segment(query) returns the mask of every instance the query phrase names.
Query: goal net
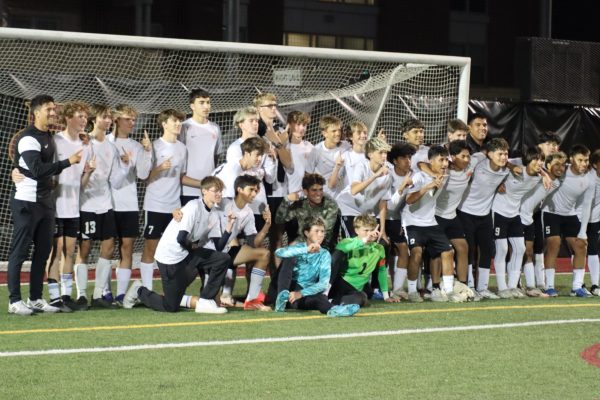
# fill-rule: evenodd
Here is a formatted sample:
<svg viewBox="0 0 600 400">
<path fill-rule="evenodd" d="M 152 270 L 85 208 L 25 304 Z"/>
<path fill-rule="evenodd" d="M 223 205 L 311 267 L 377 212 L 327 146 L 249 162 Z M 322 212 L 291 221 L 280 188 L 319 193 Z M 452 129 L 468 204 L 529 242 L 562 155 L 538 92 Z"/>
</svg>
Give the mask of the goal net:
<svg viewBox="0 0 600 400">
<path fill-rule="evenodd" d="M 30 117 L 26 101 L 41 93 L 51 94 L 58 104 L 76 100 L 113 105 L 124 103 L 135 107 L 139 113 L 133 138 L 139 140 L 146 129 L 153 140 L 160 135 L 155 116 L 164 109 L 173 108 L 189 114 L 188 93 L 195 88 L 202 88 L 211 93 L 212 107 L 211 120 L 220 125 L 225 147 L 234 141 L 238 134 L 232 128 L 232 118 L 235 111 L 250 104 L 257 94 L 271 92 L 277 95 L 281 122 L 291 110 L 301 110 L 310 113 L 312 121 L 307 130 L 307 139 L 314 144 L 322 140 L 317 121 L 326 114 L 337 115 L 345 125 L 359 119 L 369 127 L 370 135 L 383 129 L 390 144 L 401 140 L 399 129 L 405 118 L 414 117 L 424 121 L 426 142 L 439 143 L 445 141 L 447 120 L 454 118 L 466 118 L 467 110 L 470 62 L 468 58 L 440 56 L 277 46 L 58 32 L 1 28 L 0 33 L 0 132 L 1 147 L 5 150 L 0 163 L 0 260 L 4 265 L 8 257 L 12 228 L 9 200 L 13 184 L 10 179 L 11 162 L 8 156 L 9 143 L 14 134 L 28 125 Z M 144 186 L 140 181 L 139 192 L 142 202 Z M 139 239 L 135 250 L 140 251 L 142 243 Z"/>
</svg>

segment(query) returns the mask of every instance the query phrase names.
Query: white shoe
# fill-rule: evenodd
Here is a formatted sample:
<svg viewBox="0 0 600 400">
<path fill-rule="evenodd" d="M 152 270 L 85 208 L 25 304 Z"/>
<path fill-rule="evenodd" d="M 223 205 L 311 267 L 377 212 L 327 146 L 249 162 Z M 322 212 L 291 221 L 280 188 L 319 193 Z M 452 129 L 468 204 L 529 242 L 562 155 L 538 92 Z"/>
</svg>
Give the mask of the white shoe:
<svg viewBox="0 0 600 400">
<path fill-rule="evenodd" d="M 515 297 L 511 289 L 504 289 L 506 290 L 502 290 L 498 291 L 498 297 L 502 299 L 512 299 Z"/>
<path fill-rule="evenodd" d="M 55 313 L 60 312 L 60 308 L 52 306 L 45 300 L 43 299 L 38 299 L 33 301 L 29 298 L 27 301 L 27 307 L 28 307 L 34 311 L 32 312 L 40 312 Z"/>
<path fill-rule="evenodd" d="M 431 292 L 431 296 L 430 300 L 434 302 L 448 302 L 448 298 L 445 292 L 438 288 L 436 288 Z"/>
<path fill-rule="evenodd" d="M 517 288 L 513 288 L 508 290 L 512 291 L 511 292 L 514 298 L 521 299 L 528 297 L 526 295 L 521 289 Z"/>
<path fill-rule="evenodd" d="M 138 291 L 139 288 L 143 286 L 140 280 L 134 280 L 131 285 L 131 286 L 127 291 L 123 299 L 123 308 L 128 309 L 132 309 L 135 305 L 139 304 Z"/>
<path fill-rule="evenodd" d="M 591 294 L 595 296 L 600 296 L 600 287 L 595 285 L 592 285 L 591 289 Z"/>
<path fill-rule="evenodd" d="M 227 313 L 227 309 L 223 307 L 219 307 L 214 300 L 210 300 L 199 298 L 196 305 L 195 310 L 196 313 L 207 314 L 222 314 Z"/>
<path fill-rule="evenodd" d="M 8 308 L 8 312 L 9 314 L 13 314 L 25 316 L 28 316 L 33 314 L 33 310 L 26 305 L 22 300 L 13 303 L 9 303 Z"/>
<path fill-rule="evenodd" d="M 474 287 L 469 287 L 470 291 L 471 289 L 473 293 L 473 300 L 471 301 L 477 302 L 481 301 L 483 298 L 477 291 Z"/>
<path fill-rule="evenodd" d="M 483 289 L 485 290 L 478 291 L 479 295 L 483 298 L 486 299 L 490 299 L 494 300 L 499 299 L 501 298 L 495 294 L 487 289 Z"/>
</svg>

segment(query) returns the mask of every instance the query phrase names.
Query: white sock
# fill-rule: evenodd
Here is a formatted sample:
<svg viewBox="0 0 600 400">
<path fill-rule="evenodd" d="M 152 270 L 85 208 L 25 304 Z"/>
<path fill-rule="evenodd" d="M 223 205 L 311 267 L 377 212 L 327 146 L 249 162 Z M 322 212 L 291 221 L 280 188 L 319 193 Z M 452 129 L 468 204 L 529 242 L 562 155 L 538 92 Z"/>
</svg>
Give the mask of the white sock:
<svg viewBox="0 0 600 400">
<path fill-rule="evenodd" d="M 117 285 L 116 295 L 118 296 L 126 293 L 129 283 L 131 276 L 131 269 L 117 267 L 116 271 Z"/>
<path fill-rule="evenodd" d="M 495 239 L 495 246 L 496 250 L 494 260 L 494 266 L 496 274 L 497 286 L 499 291 L 507 290 L 506 279 L 506 257 L 508 250 L 508 243 L 507 239 Z"/>
<path fill-rule="evenodd" d="M 549 289 L 554 288 L 554 284 L 555 268 L 545 268 L 545 273 L 546 289 Z"/>
<path fill-rule="evenodd" d="M 152 290 L 153 281 L 153 277 L 154 263 L 148 263 L 140 262 L 140 273 L 141 277 L 142 285 L 143 286 L 150 290 Z"/>
<path fill-rule="evenodd" d="M 73 278 L 73 274 L 71 273 L 63 273 L 65 274 L 61 274 L 61 287 L 62 295 L 65 296 L 71 296 L 72 292 Z"/>
<path fill-rule="evenodd" d="M 433 286 L 431 276 L 430 276 L 427 281 L 426 288 L 431 292 L 433 290 Z"/>
<path fill-rule="evenodd" d="M 192 299 L 192 296 L 186 295 L 184 295 L 180 303 L 180 307 L 185 308 L 190 308 L 190 304 Z"/>
<path fill-rule="evenodd" d="M 48 287 L 49 297 L 51 301 L 60 298 L 60 292 L 59 283 L 57 282 L 48 282 Z"/>
<path fill-rule="evenodd" d="M 509 289 L 513 289 L 517 288 L 521 276 L 521 272 L 518 270 L 512 270 L 508 272 L 508 287 Z"/>
<path fill-rule="evenodd" d="M 590 255 L 592 256 L 588 256 L 588 266 L 590 274 L 591 284 L 594 285 L 598 286 L 599 285 L 600 273 L 600 260 L 598 255 Z"/>
<path fill-rule="evenodd" d="M 112 264 L 111 262 L 110 270 L 108 274 L 107 275 L 105 284 L 103 290 L 103 295 L 109 294 L 112 293 Z"/>
<path fill-rule="evenodd" d="M 93 298 L 96 299 L 101 298 L 104 293 L 105 285 L 106 287 L 107 278 L 110 274 L 112 270 L 110 260 L 100 257 L 99 257 L 96 264 L 95 277 L 95 285 L 93 293 Z"/>
<path fill-rule="evenodd" d="M 417 292 L 417 280 L 408 280 L 408 292 L 411 293 Z"/>
<path fill-rule="evenodd" d="M 228 268 L 226 272 L 226 274 L 223 288 L 222 293 L 224 295 L 231 295 L 233 289 L 233 285 L 234 281 L 233 276 L 234 270 L 230 268 Z"/>
<path fill-rule="evenodd" d="M 444 275 L 442 276 L 444 289 L 446 293 L 449 293 L 453 292 L 454 280 L 454 276 L 452 275 Z"/>
<path fill-rule="evenodd" d="M 468 281 L 467 283 L 469 288 L 474 288 L 475 286 L 473 272 L 473 268 L 472 264 L 469 264 L 468 267 Z"/>
<path fill-rule="evenodd" d="M 394 269 L 393 290 L 393 291 L 402 290 L 405 281 L 407 276 L 407 270 L 408 269 L 404 268 L 395 267 Z"/>
<path fill-rule="evenodd" d="M 77 293 L 77 297 L 87 297 L 87 291 L 86 293 L 87 288 L 88 278 L 88 264 L 75 264 L 74 269 L 76 285 Z"/>
<path fill-rule="evenodd" d="M 253 268 L 251 272 L 249 289 L 246 301 L 254 300 L 259 295 L 262 285 L 263 280 L 266 272 L 258 268 Z"/>
<path fill-rule="evenodd" d="M 486 290 L 488 289 L 490 270 L 486 268 L 478 268 L 478 278 L 477 291 L 481 291 Z"/>
<path fill-rule="evenodd" d="M 543 254 L 535 254 L 535 263 L 534 267 L 535 271 L 535 275 L 536 283 L 537 287 L 541 288 L 545 287 L 545 280 L 544 263 Z"/>
<path fill-rule="evenodd" d="M 523 237 L 510 237 L 509 240 L 512 250 L 511 256 L 509 262 L 507 266 L 508 274 L 508 287 L 511 289 L 516 289 L 520 279 L 522 263 L 525 250 L 525 243 Z"/>
<path fill-rule="evenodd" d="M 534 265 L 532 262 L 529 262 L 524 265 L 524 272 L 526 284 L 527 289 L 528 288 L 534 288 L 536 287 Z"/>
<path fill-rule="evenodd" d="M 585 269 L 583 268 L 579 268 L 577 269 L 573 269 L 573 278 L 572 289 L 575 290 L 582 288 L 583 282 L 584 281 Z"/>
</svg>

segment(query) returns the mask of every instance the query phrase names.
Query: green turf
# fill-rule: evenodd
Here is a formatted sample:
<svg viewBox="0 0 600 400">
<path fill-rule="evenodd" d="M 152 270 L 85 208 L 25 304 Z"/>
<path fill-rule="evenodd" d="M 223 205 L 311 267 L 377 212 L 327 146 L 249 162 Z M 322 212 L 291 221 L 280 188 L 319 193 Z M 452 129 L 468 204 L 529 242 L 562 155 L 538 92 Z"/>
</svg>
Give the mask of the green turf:
<svg viewBox="0 0 600 400">
<path fill-rule="evenodd" d="M 583 349 L 600 341 L 597 323 L 587 323 L 471 331 L 443 332 L 299 342 L 270 343 L 104 353 L 0 358 L 4 378 L 0 388 L 0 399 L 54 398 L 59 399 L 152 399 L 156 398 L 301 399 L 394 399 L 398 398 L 441 399 L 592 399 L 600 397 L 600 369 L 584 362 L 579 355 Z M 374 302 L 353 318 L 330 319 L 315 312 L 260 313 L 235 310 L 223 316 L 201 316 L 190 311 L 173 314 L 158 313 L 145 309 L 83 312 L 57 315 L 41 315 L 25 318 L 6 314 L 7 301 L 6 286 L 0 288 L 0 351 L 101 347 L 126 345 L 295 336 L 454 326 L 463 326 L 581 318 L 600 318 L 600 298 L 580 299 L 570 298 L 485 301 L 477 303 L 450 304 L 428 303 L 419 304 Z M 34 333 L 31 329 L 117 327 L 111 330 L 97 331 Z M 214 321 L 218 324 L 127 329 L 122 326 L 191 323 Z M 561 276 L 558 281 L 563 293 L 568 293 L 569 276 Z M 5 334 L 16 330 L 31 331 L 19 334 Z"/>
</svg>

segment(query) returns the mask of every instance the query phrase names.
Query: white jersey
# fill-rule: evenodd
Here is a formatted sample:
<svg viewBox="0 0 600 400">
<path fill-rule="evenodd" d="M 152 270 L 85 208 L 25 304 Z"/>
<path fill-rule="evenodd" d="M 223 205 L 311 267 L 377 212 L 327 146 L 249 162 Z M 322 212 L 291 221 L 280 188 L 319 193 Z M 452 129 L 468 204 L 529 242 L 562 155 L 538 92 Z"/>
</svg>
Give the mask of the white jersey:
<svg viewBox="0 0 600 400">
<path fill-rule="evenodd" d="M 57 186 L 53 193 L 55 197 L 56 213 L 56 218 L 78 218 L 80 207 L 80 195 L 81 179 L 84 167 L 87 161 L 83 157 L 78 164 L 74 164 L 70 167 L 63 170 L 58 176 Z M 56 151 L 55 155 L 57 160 L 67 159 L 73 154 L 83 148 L 83 143 L 78 135 L 74 141 L 66 132 L 62 131 L 55 134 L 53 137 L 56 147 Z"/>
<path fill-rule="evenodd" d="M 518 216 L 521 202 L 524 196 L 536 187 L 541 181 L 541 176 L 537 174 L 532 176 L 528 174 L 524 168 L 521 175 L 515 175 L 511 173 L 505 181 L 505 193 L 496 193 L 492 205 L 492 211 L 501 215 L 507 218 L 512 218 Z"/>
<path fill-rule="evenodd" d="M 223 164 L 216 169 L 212 174 L 223 181 L 225 185 L 225 189 L 223 191 L 223 197 L 225 198 L 234 199 L 235 193 L 234 183 L 237 177 L 243 175 L 249 175 L 254 176 L 260 180 L 259 190 L 253 202 L 249 204 L 250 209 L 252 210 L 254 214 L 260 214 L 260 209 L 267 205 L 267 199 L 263 179 L 265 173 L 263 168 L 254 168 L 247 170 L 242 169 L 239 160 Z"/>
<path fill-rule="evenodd" d="M 591 211 L 589 219 L 589 222 L 592 223 L 600 222 L 600 178 L 597 173 L 595 169 L 591 169 L 587 175 L 590 182 L 590 188 L 594 187 L 593 198 L 591 202 Z M 583 208 L 583 201 L 578 207 L 577 211 L 579 219 L 582 220 Z"/>
<path fill-rule="evenodd" d="M 189 252 L 178 243 L 177 238 L 180 231 L 185 231 L 189 232 L 188 239 L 191 242 L 198 242 L 198 247 L 202 247 L 209 241 L 209 233 L 218 222 L 218 214 L 207 209 L 205 205 L 201 199 L 196 199 L 189 202 L 181 209 L 183 216 L 180 222 L 172 220 L 167 227 L 158 243 L 154 257 L 158 262 L 171 265 L 181 262 L 188 256 Z"/>
<path fill-rule="evenodd" d="M 362 214 L 379 215 L 379 205 L 380 201 L 388 201 L 391 197 L 392 177 L 388 174 L 378 177 L 362 191 L 354 195 L 351 192 L 351 185 L 346 188 L 337 196 L 336 200 L 340 209 L 341 215 L 346 216 L 357 216 Z M 351 183 L 361 182 L 367 180 L 375 174 L 371 169 L 368 159 L 354 168 L 354 173 L 351 179 Z"/>
<path fill-rule="evenodd" d="M 418 164 L 420 162 L 428 163 L 429 162 L 428 153 L 430 147 L 428 146 L 420 145 L 413 156 L 411 158 L 411 169 L 414 171 L 419 171 Z"/>
<path fill-rule="evenodd" d="M 185 145 L 178 141 L 172 143 L 165 141 L 162 137 L 153 141 L 153 169 L 170 159 L 171 163 L 171 169 L 160 171 L 152 181 L 147 184 L 143 209 L 147 211 L 171 214 L 173 210 L 181 206 L 180 198 L 181 190 L 181 178 L 186 172 L 187 151 Z"/>
<path fill-rule="evenodd" d="M 364 153 L 358 153 L 351 149 L 342 154 L 342 158 L 345 162 L 339 172 L 338 186 L 337 191 L 341 191 L 345 189 L 351 185 L 351 181 L 355 171 L 357 167 L 365 162 L 368 162 Z"/>
<path fill-rule="evenodd" d="M 223 151 L 220 128 L 217 124 L 209 121 L 203 125 L 190 118 L 183 122 L 181 131 L 178 139 L 186 146 L 189 156 L 187 162 L 187 168 L 186 175 L 194 179 L 201 180 L 212 173 L 215 168 L 215 157 Z M 187 186 L 182 186 L 182 194 L 185 196 L 201 196 L 201 189 Z"/>
<path fill-rule="evenodd" d="M 332 174 L 337 158 L 347 151 L 351 148 L 350 144 L 344 141 L 340 142 L 335 148 L 331 149 L 325 148 L 324 141 L 315 145 L 309 157 L 306 167 L 306 172 L 311 173 L 316 173 L 324 177 L 326 182 L 328 181 Z M 324 187 L 324 192 L 334 199 L 338 191 L 329 189 L 326 183 Z"/>
<path fill-rule="evenodd" d="M 130 138 L 116 138 L 110 133 L 106 138 L 113 143 L 120 154 L 129 154 L 129 162 L 126 166 L 128 170 L 123 186 L 119 189 L 112 187 L 112 197 L 114 210 L 118 212 L 131 211 L 139 211 L 137 191 L 137 179 L 145 180 L 149 176 L 152 166 L 152 151 L 145 151 L 142 145 L 136 141 Z"/>
<path fill-rule="evenodd" d="M 302 190 L 302 180 L 304 176 L 307 162 L 311 152 L 314 147 L 310 142 L 304 140 L 299 144 L 288 143 L 288 147 L 287 147 L 291 154 L 294 166 L 293 171 L 291 172 L 286 171 L 286 175 L 288 191 L 290 193 L 295 193 Z"/>
<path fill-rule="evenodd" d="M 237 207 L 234 200 L 224 198 L 218 210 L 218 219 L 219 223 L 215 224 L 208 236 L 211 238 L 220 238 L 224 233 L 228 223 L 229 213 L 233 213 L 236 217 L 235 221 L 234 221 L 227 245 L 223 248 L 222 252 L 227 253 L 231 248 L 230 244 L 232 240 L 238 237 L 238 235 L 242 234 L 246 237 L 257 234 L 253 212 L 247 204 L 241 209 Z M 215 245 L 212 240 L 207 243 L 205 247 L 211 249 L 215 250 Z"/>
<path fill-rule="evenodd" d="M 458 209 L 466 213 L 477 216 L 484 216 L 490 213 L 491 207 L 496 190 L 509 173 L 508 168 L 501 168 L 495 172 L 490 166 L 491 161 L 481 153 L 476 153 L 472 155 L 479 161 L 474 170 L 471 183 L 467 189 L 459 206 Z"/>
<path fill-rule="evenodd" d="M 91 174 L 87 185 L 81 187 L 80 194 L 80 210 L 100 214 L 105 213 L 113 208 L 112 204 L 111 187 L 120 188 L 124 184 L 128 169 L 121 161 L 117 149 L 110 141 L 106 139 L 101 142 L 95 139 L 91 139 L 89 145 L 84 148 L 85 159 L 91 159 L 95 157 L 96 168 Z"/>
<path fill-rule="evenodd" d="M 543 211 L 563 216 L 568 216 L 577 215 L 576 209 L 578 204 L 583 198 L 583 197 L 590 186 L 590 181 L 587 174 L 576 175 L 568 168 L 559 188 L 546 198 L 543 205 Z"/>
<path fill-rule="evenodd" d="M 550 188 L 546 189 L 543 184 L 543 182 L 539 182 L 536 187 L 528 193 L 522 198 L 519 211 L 520 215 L 521 223 L 526 226 L 533 224 L 533 215 L 540 207 L 545 197 L 547 196 L 560 187 L 560 181 L 558 178 L 553 180 Z"/>
<path fill-rule="evenodd" d="M 400 194 L 398 190 L 400 186 L 406 177 L 397 174 L 394 169 L 394 166 L 388 163 L 389 175 L 392 180 L 391 195 L 390 199 L 387 203 L 387 212 L 386 219 L 391 220 L 397 220 L 401 219 L 402 210 L 405 205 L 405 200 L 408 193 L 409 186 L 404 189 Z M 406 175 L 411 176 L 412 172 L 410 170 Z"/>
<path fill-rule="evenodd" d="M 441 190 L 435 190 L 431 189 L 426 193 L 416 202 L 412 204 L 406 204 L 402 213 L 403 226 L 419 226 L 424 227 L 437 225 L 437 222 L 435 218 L 435 211 L 437 198 L 440 194 Z M 414 174 L 412 178 L 413 184 L 408 190 L 408 194 L 417 192 L 421 190 L 421 188 L 433 182 L 434 178 L 424 172 L 420 171 Z"/>
<path fill-rule="evenodd" d="M 435 215 L 445 219 L 454 219 L 456 216 L 456 210 L 463 198 L 464 194 L 467 189 L 475 167 L 478 161 L 472 158 L 471 161 L 465 169 L 461 171 L 457 171 L 450 168 L 448 170 L 448 178 L 440 190 L 440 194 L 437 198 Z"/>
</svg>

